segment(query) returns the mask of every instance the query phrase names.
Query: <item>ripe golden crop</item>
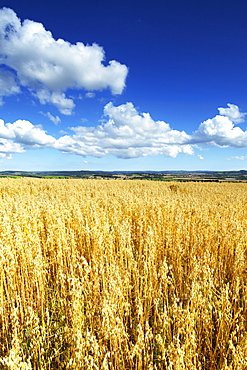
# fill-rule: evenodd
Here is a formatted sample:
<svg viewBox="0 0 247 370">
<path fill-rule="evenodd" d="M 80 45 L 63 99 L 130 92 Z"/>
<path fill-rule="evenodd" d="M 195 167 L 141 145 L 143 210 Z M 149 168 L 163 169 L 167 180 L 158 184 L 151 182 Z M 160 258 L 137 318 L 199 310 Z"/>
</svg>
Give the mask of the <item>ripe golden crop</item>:
<svg viewBox="0 0 247 370">
<path fill-rule="evenodd" d="M 170 370 L 241 370 L 247 368 L 247 232 L 247 183 L 179 183 L 143 181 L 91 180 L 0 179 L 0 368 L 14 370 L 82 369 L 137 370 L 165 369 Z"/>
</svg>

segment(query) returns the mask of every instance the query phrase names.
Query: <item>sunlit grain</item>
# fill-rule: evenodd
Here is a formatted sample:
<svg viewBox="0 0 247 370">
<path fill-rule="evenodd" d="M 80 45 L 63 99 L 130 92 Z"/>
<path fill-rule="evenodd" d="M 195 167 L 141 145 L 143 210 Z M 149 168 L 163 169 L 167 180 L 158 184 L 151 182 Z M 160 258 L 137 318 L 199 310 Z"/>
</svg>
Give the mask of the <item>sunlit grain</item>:
<svg viewBox="0 0 247 370">
<path fill-rule="evenodd" d="M 247 184 L 209 183 L 173 183 L 145 181 L 10 179 L 0 179 L 0 368 L 14 370 L 83 369 L 150 370 L 155 369 L 180 370 L 184 369 L 239 370 L 247 368 L 247 261 Z"/>
</svg>

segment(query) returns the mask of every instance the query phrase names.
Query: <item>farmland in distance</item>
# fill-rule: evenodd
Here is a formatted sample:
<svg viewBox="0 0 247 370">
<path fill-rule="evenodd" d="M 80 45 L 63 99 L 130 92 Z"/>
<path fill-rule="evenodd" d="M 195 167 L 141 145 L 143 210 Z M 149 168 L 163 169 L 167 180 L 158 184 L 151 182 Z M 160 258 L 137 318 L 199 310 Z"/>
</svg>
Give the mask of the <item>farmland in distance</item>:
<svg viewBox="0 0 247 370">
<path fill-rule="evenodd" d="M 72 179 L 0 178 L 0 369 L 23 370 L 73 369 L 146 370 L 166 369 L 171 370 L 243 370 L 247 364 L 247 183 L 209 182 L 176 182 L 135 180 L 115 181 L 97 181 L 89 179 Z"/>
</svg>

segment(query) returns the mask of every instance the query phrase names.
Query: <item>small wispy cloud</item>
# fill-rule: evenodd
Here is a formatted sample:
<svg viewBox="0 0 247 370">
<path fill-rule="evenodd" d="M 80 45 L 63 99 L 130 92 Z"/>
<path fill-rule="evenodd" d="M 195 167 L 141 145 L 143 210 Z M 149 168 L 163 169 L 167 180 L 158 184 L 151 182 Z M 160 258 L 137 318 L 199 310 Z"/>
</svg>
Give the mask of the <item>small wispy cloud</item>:
<svg viewBox="0 0 247 370">
<path fill-rule="evenodd" d="M 247 158 L 247 156 L 232 156 L 228 158 L 226 159 L 228 160 L 246 160 Z"/>
<path fill-rule="evenodd" d="M 61 119 L 57 116 L 54 117 L 50 112 L 47 112 L 47 117 L 56 125 L 58 125 L 61 121 Z"/>
<path fill-rule="evenodd" d="M 56 125 L 58 125 L 61 121 L 60 117 L 56 116 L 54 116 L 49 112 L 45 113 L 42 111 L 39 112 L 39 113 L 48 118 Z"/>
<path fill-rule="evenodd" d="M 86 98 L 94 98 L 96 94 L 92 92 L 87 92 L 85 95 Z"/>
</svg>

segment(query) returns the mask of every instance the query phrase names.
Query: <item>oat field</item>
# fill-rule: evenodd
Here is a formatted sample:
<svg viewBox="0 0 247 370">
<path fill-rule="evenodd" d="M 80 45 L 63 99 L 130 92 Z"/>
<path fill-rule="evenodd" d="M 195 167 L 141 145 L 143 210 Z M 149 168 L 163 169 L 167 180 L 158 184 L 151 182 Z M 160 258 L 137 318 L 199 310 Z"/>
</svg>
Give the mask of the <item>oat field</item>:
<svg viewBox="0 0 247 370">
<path fill-rule="evenodd" d="M 67 369 L 72 370 L 154 370 L 158 369 L 177 370 L 238 370 L 247 369 L 247 183 L 184 183 L 168 182 L 104 180 L 0 179 L 0 369 L 27 370 Z"/>
</svg>

